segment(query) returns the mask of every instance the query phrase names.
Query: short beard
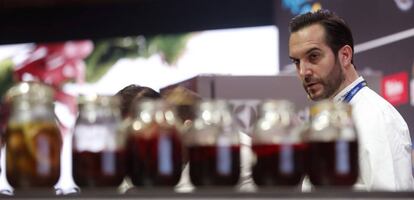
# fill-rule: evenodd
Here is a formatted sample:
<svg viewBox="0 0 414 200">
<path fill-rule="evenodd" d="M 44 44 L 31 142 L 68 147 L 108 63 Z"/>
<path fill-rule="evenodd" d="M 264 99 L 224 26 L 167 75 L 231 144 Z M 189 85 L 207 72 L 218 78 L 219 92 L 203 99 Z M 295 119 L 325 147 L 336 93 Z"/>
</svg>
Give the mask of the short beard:
<svg viewBox="0 0 414 200">
<path fill-rule="evenodd" d="M 345 78 L 342 68 L 338 61 L 338 59 L 335 59 L 335 65 L 325 78 L 326 79 L 320 78 L 316 79 L 319 83 L 323 85 L 323 89 L 324 89 L 323 93 L 319 96 L 314 96 L 314 98 L 306 88 L 306 85 L 304 81 L 303 85 L 304 87 L 306 92 L 308 93 L 308 97 L 312 100 L 314 101 L 318 101 L 323 99 L 327 99 L 331 97 L 339 91 L 336 90 L 338 90 L 343 82 L 344 82 Z M 308 82 L 315 81 L 315 78 L 314 80 L 309 80 L 305 82 Z"/>
</svg>

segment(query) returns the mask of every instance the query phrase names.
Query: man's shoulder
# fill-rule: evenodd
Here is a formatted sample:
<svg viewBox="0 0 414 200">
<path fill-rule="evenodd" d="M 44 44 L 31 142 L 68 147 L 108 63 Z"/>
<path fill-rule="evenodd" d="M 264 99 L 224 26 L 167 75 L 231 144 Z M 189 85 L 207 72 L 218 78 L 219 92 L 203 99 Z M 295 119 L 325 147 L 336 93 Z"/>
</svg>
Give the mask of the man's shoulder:
<svg viewBox="0 0 414 200">
<path fill-rule="evenodd" d="M 354 114 L 364 116 L 368 116 L 373 118 L 377 118 L 388 119 L 387 122 L 397 123 L 402 122 L 406 123 L 405 121 L 397 109 L 386 100 L 370 88 L 366 87 L 356 94 L 354 101 L 350 102 L 353 108 Z"/>
<path fill-rule="evenodd" d="M 375 116 L 380 117 L 377 115 L 393 117 L 400 116 L 400 113 L 386 100 L 374 91 L 367 87 L 365 87 L 359 92 L 355 95 L 355 99 L 352 99 L 351 104 L 353 108 L 353 112 L 358 113 L 364 115 L 369 115 L 373 117 Z"/>
<path fill-rule="evenodd" d="M 392 105 L 377 93 L 368 87 L 364 87 L 364 88 L 360 90 L 350 102 L 353 107 L 358 107 L 358 109 L 369 108 L 378 108 L 373 110 L 377 110 L 382 110 L 381 109 L 393 107 Z"/>
</svg>

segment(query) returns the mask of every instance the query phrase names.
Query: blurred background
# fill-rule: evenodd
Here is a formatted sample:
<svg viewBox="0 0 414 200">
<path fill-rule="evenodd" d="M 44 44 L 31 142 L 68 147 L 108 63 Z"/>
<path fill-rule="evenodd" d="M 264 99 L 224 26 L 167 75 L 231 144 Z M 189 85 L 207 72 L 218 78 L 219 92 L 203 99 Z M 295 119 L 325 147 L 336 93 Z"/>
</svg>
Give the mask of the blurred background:
<svg viewBox="0 0 414 200">
<path fill-rule="evenodd" d="M 414 12 L 413 0 L 367 0 L 363 1 L 351 0 L 265 0 L 258 1 L 248 0 L 168 0 L 122 0 L 116 1 L 78 0 L 64 1 L 42 0 L 3 0 L 0 9 L 0 16 L 3 20 L 0 36 L 0 95 L 3 96 L 6 90 L 13 84 L 20 81 L 37 80 L 50 84 L 55 88 L 57 104 L 56 111 L 61 120 L 69 127 L 73 126 L 76 109 L 76 99 L 78 95 L 92 93 L 113 94 L 129 84 L 136 84 L 150 87 L 158 91 L 175 84 L 181 84 L 207 98 L 248 99 L 285 98 L 292 100 L 301 108 L 310 103 L 295 76 L 295 70 L 288 57 L 288 24 L 291 18 L 298 14 L 322 8 L 330 9 L 344 18 L 349 24 L 354 34 L 355 46 L 355 63 L 358 70 L 371 81 L 370 86 L 396 107 L 407 121 L 413 138 L 414 126 Z"/>
<path fill-rule="evenodd" d="M 4 21 L 0 39 L 0 96 L 16 81 L 39 80 L 53 85 L 58 92 L 57 99 L 64 104 L 70 105 L 74 96 L 84 93 L 95 92 L 105 94 L 113 94 L 129 84 L 137 84 L 150 87 L 156 90 L 205 74 L 227 76 L 247 76 L 258 77 L 263 76 L 296 75 L 288 57 L 288 22 L 294 15 L 322 8 L 330 9 L 344 18 L 349 24 L 353 31 L 355 42 L 355 64 L 361 73 L 368 76 L 376 75 L 371 86 L 397 108 L 407 121 L 412 132 L 414 132 L 414 85 L 410 83 L 414 76 L 414 15 L 413 0 L 358 1 L 354 0 L 267 0 L 257 1 L 247 0 L 205 1 L 124 0 L 118 1 L 105 0 L 103 1 L 3 0 L 0 15 Z M 257 85 L 265 93 L 283 93 L 283 91 L 265 89 L 267 81 Z M 254 99 L 274 96 L 270 94 L 249 95 L 249 91 L 242 97 Z M 306 102 L 305 93 L 299 90 L 296 95 L 303 94 L 301 102 Z M 234 82 L 235 88 L 240 83 Z M 251 85 L 255 86 L 254 80 Z"/>
</svg>

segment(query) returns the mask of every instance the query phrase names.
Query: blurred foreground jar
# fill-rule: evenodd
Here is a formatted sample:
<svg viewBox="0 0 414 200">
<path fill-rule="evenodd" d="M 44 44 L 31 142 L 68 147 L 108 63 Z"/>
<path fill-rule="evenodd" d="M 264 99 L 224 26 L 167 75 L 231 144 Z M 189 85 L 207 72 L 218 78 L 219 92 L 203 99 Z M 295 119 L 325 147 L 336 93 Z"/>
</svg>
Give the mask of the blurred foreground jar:
<svg viewBox="0 0 414 200">
<path fill-rule="evenodd" d="M 352 111 L 351 105 L 340 102 L 322 101 L 310 108 L 311 124 L 308 140 L 309 140 L 309 176 L 311 183 L 317 186 L 351 186 L 357 181 L 359 168 L 358 159 L 358 145 L 356 132 L 351 115 Z"/>
<path fill-rule="evenodd" d="M 191 122 L 195 119 L 196 115 L 195 111 L 195 107 L 194 107 L 201 98 L 195 93 L 190 90 L 185 88 L 181 86 L 178 86 L 174 88 L 166 91 L 163 97 L 165 100 L 173 105 L 174 105 L 178 117 L 181 122 L 182 123 L 186 126 L 191 126 Z"/>
<path fill-rule="evenodd" d="M 54 187 L 60 176 L 60 158 L 62 143 L 62 138 L 57 125 L 54 113 L 53 98 L 53 89 L 41 83 L 31 82 L 23 82 L 14 86 L 8 91 L 7 96 L 11 102 L 11 110 L 5 133 L 6 153 L 6 175 L 9 183 L 16 189 L 34 187 Z"/>
<path fill-rule="evenodd" d="M 171 105 L 162 100 L 143 100 L 135 104 L 131 123 L 129 128 L 128 141 L 128 173 L 133 184 L 137 186 L 145 185 L 146 186 L 173 186 L 177 184 L 181 176 L 182 168 L 182 147 L 181 135 L 177 128 L 177 120 L 176 115 Z"/>
<path fill-rule="evenodd" d="M 228 103 L 222 100 L 211 100 L 207 101 L 202 101 L 198 106 L 197 116 L 190 131 L 186 136 L 186 145 L 188 148 L 189 157 L 190 179 L 195 186 L 230 186 L 238 183 L 240 175 L 240 144 L 238 132 L 234 126 L 232 117 Z"/>
<path fill-rule="evenodd" d="M 120 101 L 117 96 L 98 96 L 85 96 L 80 99 L 79 106 L 79 115 L 76 122 L 73 140 L 73 162 L 73 177 L 76 184 L 81 187 L 105 187 L 118 186 L 124 179 L 126 172 L 125 166 L 126 162 L 126 151 L 125 149 L 126 135 L 119 131 L 119 128 L 121 120 L 119 107 Z"/>
<path fill-rule="evenodd" d="M 255 127 L 252 137 L 252 149 L 256 158 L 252 168 L 253 179 L 257 185 L 261 186 L 266 185 L 289 186 L 298 185 L 302 179 L 305 173 L 305 167 L 306 145 L 303 140 L 303 136 L 301 132 L 294 128 L 298 125 L 295 121 L 294 105 L 288 101 L 282 100 L 267 100 L 262 103 L 260 107 L 260 117 Z"/>
<path fill-rule="evenodd" d="M 0 149 L 3 147 L 4 143 L 4 141 L 5 133 L 8 121 L 10 113 L 10 107 L 11 105 L 2 99 L 0 101 Z M 0 173 L 2 169 L 0 167 Z"/>
</svg>

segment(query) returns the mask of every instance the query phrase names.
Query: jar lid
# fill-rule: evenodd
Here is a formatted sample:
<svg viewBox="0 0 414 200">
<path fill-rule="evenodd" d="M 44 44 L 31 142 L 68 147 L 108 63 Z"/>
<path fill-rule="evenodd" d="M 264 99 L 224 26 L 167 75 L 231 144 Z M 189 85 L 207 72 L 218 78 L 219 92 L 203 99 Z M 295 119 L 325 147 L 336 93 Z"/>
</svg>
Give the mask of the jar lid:
<svg viewBox="0 0 414 200">
<path fill-rule="evenodd" d="M 291 112 L 293 113 L 294 111 L 294 104 L 291 102 L 287 100 L 281 100 L 270 99 L 263 101 L 263 102 L 260 106 L 260 110 L 262 113 L 267 111 L 274 110 L 281 110 Z"/>
<path fill-rule="evenodd" d="M 11 87 L 7 92 L 5 98 L 6 96 L 6 101 L 24 100 L 33 101 L 41 101 L 45 102 L 52 101 L 54 96 L 54 91 L 52 87 L 43 83 L 37 82 L 20 82 Z"/>
<path fill-rule="evenodd" d="M 225 111 L 230 109 L 230 106 L 228 102 L 224 100 L 220 99 L 212 99 L 210 100 L 204 100 L 198 103 L 198 109 L 199 111 L 208 110 L 214 110 Z"/>
<path fill-rule="evenodd" d="M 350 115 L 352 111 L 352 107 L 350 104 L 342 102 L 335 102 L 328 100 L 324 100 L 319 102 L 318 102 L 310 108 L 310 116 L 315 116 L 324 111 L 332 112 L 343 111 Z"/>
<path fill-rule="evenodd" d="M 81 105 L 88 105 L 107 106 L 113 106 L 118 107 L 120 104 L 120 97 L 116 96 L 104 95 L 93 94 L 89 94 L 87 95 L 83 95 L 79 96 L 78 100 L 78 104 Z"/>
<path fill-rule="evenodd" d="M 164 110 L 168 110 L 172 109 L 172 105 L 166 101 L 161 99 L 142 99 L 141 101 L 137 102 L 135 102 L 135 111 L 140 112 L 145 110 L 147 111 Z"/>
</svg>

